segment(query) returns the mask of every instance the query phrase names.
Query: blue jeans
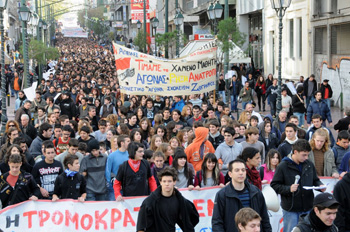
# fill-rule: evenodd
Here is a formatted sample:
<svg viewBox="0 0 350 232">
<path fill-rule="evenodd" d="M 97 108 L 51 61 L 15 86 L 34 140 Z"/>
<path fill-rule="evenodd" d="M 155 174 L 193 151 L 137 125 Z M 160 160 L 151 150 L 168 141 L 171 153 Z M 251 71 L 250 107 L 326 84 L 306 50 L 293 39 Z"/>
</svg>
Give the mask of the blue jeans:
<svg viewBox="0 0 350 232">
<path fill-rule="evenodd" d="M 299 221 L 299 217 L 301 214 L 305 214 L 309 212 L 290 212 L 283 210 L 282 209 L 283 213 L 283 232 L 291 232 L 296 225 L 297 225 Z"/>
<path fill-rule="evenodd" d="M 226 98 L 225 91 L 219 91 L 219 95 L 222 97 L 222 101 L 226 104 Z"/>
<path fill-rule="evenodd" d="M 109 201 L 115 201 L 116 200 L 115 197 L 113 186 L 111 183 L 108 189 L 108 195 Z"/>
<path fill-rule="evenodd" d="M 237 95 L 231 95 L 231 110 L 237 110 Z"/>
<path fill-rule="evenodd" d="M 272 116 L 275 116 L 276 112 L 276 106 L 277 102 L 275 101 L 271 101 L 270 99 L 270 111 Z"/>
<path fill-rule="evenodd" d="M 298 127 L 299 126 L 300 128 L 303 124 L 304 126 L 305 120 L 305 113 L 301 113 L 295 112 L 293 114 L 298 117 L 299 123 Z"/>
<path fill-rule="evenodd" d="M 108 199 L 108 197 L 106 193 L 100 194 L 93 193 L 91 192 L 87 192 L 86 202 L 87 201 L 107 201 Z"/>
<path fill-rule="evenodd" d="M 306 108 L 307 110 L 308 106 L 310 103 L 311 102 L 315 99 L 314 96 L 307 96 L 306 99 L 305 104 L 306 102 Z"/>
<path fill-rule="evenodd" d="M 246 102 L 242 102 L 242 110 L 245 110 L 246 105 L 252 102 L 250 101 Z"/>
<path fill-rule="evenodd" d="M 331 103 L 329 98 L 324 100 L 326 101 L 328 108 L 329 106 L 330 111 L 331 109 Z"/>
</svg>

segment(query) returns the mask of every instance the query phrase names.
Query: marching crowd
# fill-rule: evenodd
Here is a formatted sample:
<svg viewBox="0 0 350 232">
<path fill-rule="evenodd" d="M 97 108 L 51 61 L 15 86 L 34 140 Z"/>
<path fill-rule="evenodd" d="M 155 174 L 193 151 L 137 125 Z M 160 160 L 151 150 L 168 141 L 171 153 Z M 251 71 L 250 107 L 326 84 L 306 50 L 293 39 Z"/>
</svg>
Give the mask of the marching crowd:
<svg viewBox="0 0 350 232">
<path fill-rule="evenodd" d="M 110 48 L 101 46 L 88 39 L 58 38 L 57 43 L 61 56 L 54 67 L 55 72 L 38 84 L 34 101 L 28 100 L 22 90 L 17 70 L 7 70 L 7 75 L 11 75 L 10 88 L 16 98 L 15 119 L 7 121 L 5 133 L 1 138 L 0 161 L 0 197 L 3 208 L 26 200 L 49 199 L 54 202 L 69 198 L 83 201 L 122 201 L 125 196 L 148 196 L 141 206 L 138 218 L 137 231 L 175 231 L 176 222 L 184 231 L 193 231 L 199 219 L 198 212 L 192 203 L 184 198 L 177 189 L 186 188 L 197 191 L 204 187 L 217 186 L 223 188 L 216 194 L 212 220 L 212 231 L 272 231 L 262 189 L 264 184 L 270 183 L 272 188 L 280 195 L 284 221 L 284 231 L 342 231 L 350 231 L 349 194 L 350 179 L 349 168 L 350 155 L 349 140 L 350 109 L 346 109 L 344 118 L 335 124 L 336 136 L 326 125 L 327 120 L 332 127 L 330 104 L 333 90 L 326 79 L 320 85 L 312 75 L 305 80 L 303 76 L 298 83 L 285 83 L 282 87 L 282 110 L 276 115 L 277 81 L 271 74 L 265 79 L 262 75 L 256 76 L 253 70 L 242 65 L 232 67 L 234 74 L 230 80 L 224 80 L 221 74 L 219 78 L 219 97 L 211 93 L 169 97 L 125 95 L 120 92 L 113 52 Z M 304 186 L 323 186 L 319 176 L 342 178 L 335 187 L 334 194 L 322 193 L 315 197 L 312 190 L 305 190 Z M 254 99 L 258 99 L 259 111 L 255 111 Z M 243 107 L 238 117 L 234 118 L 239 106 Z M 270 105 L 271 113 L 265 112 L 265 105 Z M 230 105 L 225 96 L 226 89 L 229 93 Z M 296 94 L 292 95 L 291 86 L 295 87 Z"/>
</svg>

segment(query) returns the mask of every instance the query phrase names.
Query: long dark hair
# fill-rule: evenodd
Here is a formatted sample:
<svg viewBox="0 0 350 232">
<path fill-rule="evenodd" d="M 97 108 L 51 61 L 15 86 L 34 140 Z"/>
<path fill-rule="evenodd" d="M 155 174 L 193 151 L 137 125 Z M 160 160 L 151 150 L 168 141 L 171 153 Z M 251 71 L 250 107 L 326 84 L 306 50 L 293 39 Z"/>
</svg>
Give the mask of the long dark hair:
<svg viewBox="0 0 350 232">
<path fill-rule="evenodd" d="M 212 178 L 214 181 L 214 185 L 218 185 L 219 181 L 220 173 L 218 165 L 218 161 L 216 155 L 212 153 L 208 153 L 205 157 L 202 164 L 201 169 L 202 173 L 202 177 L 204 185 L 208 184 L 207 183 L 207 179 L 206 175 L 207 169 L 207 162 L 208 160 L 215 163 L 215 166 L 212 173 Z"/>
<path fill-rule="evenodd" d="M 174 159 L 172 165 L 178 172 L 179 165 L 178 167 L 178 160 L 181 158 L 185 158 L 186 160 L 186 162 L 184 168 L 184 174 L 187 179 L 193 179 L 193 173 L 189 171 L 188 165 L 187 156 L 183 148 L 181 147 L 177 147 L 175 150 L 174 155 Z"/>
</svg>

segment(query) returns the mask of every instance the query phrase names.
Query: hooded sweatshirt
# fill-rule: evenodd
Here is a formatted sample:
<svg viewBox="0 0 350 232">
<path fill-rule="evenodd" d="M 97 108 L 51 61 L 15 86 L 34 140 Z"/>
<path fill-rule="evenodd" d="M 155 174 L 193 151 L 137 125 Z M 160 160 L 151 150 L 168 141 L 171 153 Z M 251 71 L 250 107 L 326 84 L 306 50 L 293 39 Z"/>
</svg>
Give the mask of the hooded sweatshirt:
<svg viewBox="0 0 350 232">
<path fill-rule="evenodd" d="M 203 161 L 206 154 L 210 153 L 214 153 L 215 151 L 212 144 L 207 140 L 207 136 L 209 132 L 209 128 L 199 127 L 195 129 L 195 138 L 193 142 L 185 149 L 185 154 L 186 152 L 188 162 L 192 164 L 193 165 L 196 172 L 201 170 L 201 166 Z"/>
<path fill-rule="evenodd" d="M 224 176 L 228 171 L 228 166 L 229 162 L 236 159 L 242 153 L 243 149 L 242 145 L 240 143 L 236 142 L 235 142 L 233 146 L 229 146 L 226 142 L 222 142 L 217 148 L 215 152 L 215 154 L 218 160 L 221 159 L 223 163 L 222 168 L 222 170 L 221 170 Z"/>
</svg>

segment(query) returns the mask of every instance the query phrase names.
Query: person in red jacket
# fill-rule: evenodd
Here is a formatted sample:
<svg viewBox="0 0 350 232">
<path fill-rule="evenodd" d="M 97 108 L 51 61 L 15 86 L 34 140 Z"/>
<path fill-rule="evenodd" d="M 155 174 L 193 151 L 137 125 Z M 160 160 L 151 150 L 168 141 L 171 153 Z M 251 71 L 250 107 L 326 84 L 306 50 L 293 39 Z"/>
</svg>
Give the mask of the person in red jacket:
<svg viewBox="0 0 350 232">
<path fill-rule="evenodd" d="M 129 160 L 120 165 L 113 188 L 115 193 L 115 198 L 118 202 L 123 200 L 122 195 L 125 197 L 130 196 L 143 196 L 148 195 L 152 192 L 156 190 L 157 186 L 156 182 L 151 172 L 150 166 L 147 160 L 143 160 L 144 152 L 144 148 L 143 144 L 136 142 L 131 142 L 128 147 Z M 120 193 L 122 189 L 123 194 Z"/>
<path fill-rule="evenodd" d="M 185 154 L 186 152 L 188 162 L 192 164 L 193 165 L 196 172 L 201 170 L 201 166 L 203 162 L 205 156 L 209 153 L 215 153 L 215 150 L 213 146 L 209 140 L 208 142 L 209 130 L 210 129 L 203 127 L 199 127 L 195 129 L 195 138 L 193 142 L 185 149 Z"/>
<path fill-rule="evenodd" d="M 261 101 L 263 105 L 263 111 L 265 111 L 265 102 L 266 84 L 264 78 L 264 77 L 260 75 L 257 82 L 256 81 L 255 90 L 256 94 L 257 92 L 258 101 L 259 111 L 261 111 Z"/>
</svg>

